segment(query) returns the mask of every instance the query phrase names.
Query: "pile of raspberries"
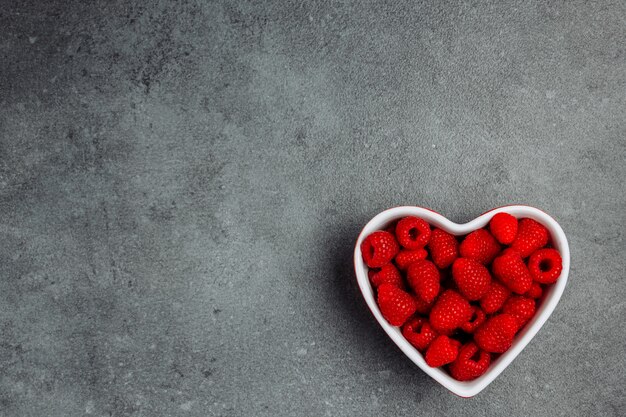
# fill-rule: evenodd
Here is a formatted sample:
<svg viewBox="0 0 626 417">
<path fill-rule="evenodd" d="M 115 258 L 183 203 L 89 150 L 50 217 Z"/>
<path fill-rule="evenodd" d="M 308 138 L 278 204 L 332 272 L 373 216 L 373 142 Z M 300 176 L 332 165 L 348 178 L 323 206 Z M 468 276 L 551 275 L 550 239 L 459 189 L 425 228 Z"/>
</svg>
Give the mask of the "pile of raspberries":
<svg viewBox="0 0 626 417">
<path fill-rule="evenodd" d="M 451 376 L 460 381 L 472 380 L 485 373 L 495 356 L 506 351 L 511 347 L 514 337 L 535 314 L 537 304 L 547 286 L 555 283 L 562 271 L 562 260 L 558 251 L 550 246 L 550 234 L 543 225 L 530 218 L 518 219 L 508 213 L 498 213 L 491 219 L 487 228 L 476 230 L 463 237 L 456 237 L 438 228 L 432 228 L 425 220 L 415 217 L 406 217 L 388 226 L 386 230 L 376 231 L 366 237 L 360 246 L 364 262 L 369 268 L 368 274 L 372 287 L 376 289 L 378 305 L 383 316 L 391 325 L 401 327 L 401 331 L 406 340 L 425 356 L 426 363 L 432 367 L 446 366 Z"/>
</svg>

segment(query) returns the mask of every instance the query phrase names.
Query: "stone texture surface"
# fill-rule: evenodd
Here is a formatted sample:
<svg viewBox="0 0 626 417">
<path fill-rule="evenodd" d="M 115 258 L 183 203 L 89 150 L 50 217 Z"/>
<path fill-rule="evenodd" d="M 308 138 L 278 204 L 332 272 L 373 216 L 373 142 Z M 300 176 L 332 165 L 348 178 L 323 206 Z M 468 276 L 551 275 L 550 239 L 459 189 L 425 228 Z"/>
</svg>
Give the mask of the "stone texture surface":
<svg viewBox="0 0 626 417">
<path fill-rule="evenodd" d="M 360 416 L 471 415 L 622 416 L 626 414 L 626 291 L 624 249 L 626 214 L 626 3 L 618 1 L 367 2 L 327 1 L 208 2 L 204 1 L 4 1 L 0 5 L 0 416 Z M 384 208 L 404 204 L 426 205 L 461 223 L 505 203 L 525 203 L 542 208 L 560 221 L 570 240 L 572 256 L 571 282 L 551 319 L 516 361 L 486 390 L 470 401 L 452 396 L 410 363 L 379 329 L 358 294 L 351 267 L 353 242 L 365 221 Z"/>
</svg>

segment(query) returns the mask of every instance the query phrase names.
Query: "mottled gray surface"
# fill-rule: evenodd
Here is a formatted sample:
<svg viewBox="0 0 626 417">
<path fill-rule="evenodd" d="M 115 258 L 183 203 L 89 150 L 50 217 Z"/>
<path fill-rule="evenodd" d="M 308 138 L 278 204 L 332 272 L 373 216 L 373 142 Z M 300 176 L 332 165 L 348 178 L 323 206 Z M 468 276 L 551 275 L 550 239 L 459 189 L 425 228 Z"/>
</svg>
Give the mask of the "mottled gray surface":
<svg viewBox="0 0 626 417">
<path fill-rule="evenodd" d="M 0 2 L 0 416 L 290 416 L 545 415 L 618 416 L 626 414 L 625 262 L 624 258 L 626 150 L 626 3 L 619 1 L 577 2 L 510 1 L 459 5 L 455 2 L 364 4 L 341 2 L 132 2 Z M 558 219 L 569 237 L 572 253 L 571 280 L 553 316 L 523 353 L 490 387 L 472 400 L 456 398 L 412 365 L 379 329 L 357 292 L 351 265 L 352 247 L 361 226 L 381 209 L 400 204 L 424 204 L 462 223 L 492 207 L 513 202 L 538 206 Z"/>
</svg>

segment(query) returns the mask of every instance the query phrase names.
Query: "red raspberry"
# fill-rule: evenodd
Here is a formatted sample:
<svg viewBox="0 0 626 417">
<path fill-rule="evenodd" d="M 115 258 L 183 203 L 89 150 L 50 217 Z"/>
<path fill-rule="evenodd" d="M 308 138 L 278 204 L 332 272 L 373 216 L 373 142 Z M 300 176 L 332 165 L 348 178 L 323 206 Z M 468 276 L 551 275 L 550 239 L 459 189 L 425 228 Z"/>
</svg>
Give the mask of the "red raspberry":
<svg viewBox="0 0 626 417">
<path fill-rule="evenodd" d="M 510 290 L 497 281 L 493 280 L 490 285 L 490 287 L 486 294 L 480 299 L 480 305 L 482 309 L 486 314 L 490 314 L 494 313 L 500 309 L 504 304 L 511 294 Z"/>
<path fill-rule="evenodd" d="M 467 333 L 472 333 L 485 322 L 486 318 L 485 314 L 480 307 L 472 306 L 473 312 L 472 317 L 465 323 L 460 328 Z"/>
<path fill-rule="evenodd" d="M 426 259 L 428 252 L 424 249 L 419 249 L 415 250 L 402 250 L 396 255 L 395 260 L 396 264 L 400 270 L 405 270 L 413 263 L 420 260 Z"/>
<path fill-rule="evenodd" d="M 508 245 L 514 241 L 518 232 L 518 220 L 513 216 L 507 213 L 501 212 L 494 215 L 490 221 L 489 225 L 491 233 L 500 243 Z"/>
<path fill-rule="evenodd" d="M 410 265 L 407 272 L 407 280 L 409 285 L 420 298 L 427 303 L 431 303 L 438 295 L 440 288 L 440 273 L 436 266 L 431 262 L 427 260 L 421 260 Z"/>
<path fill-rule="evenodd" d="M 474 340 L 480 349 L 489 352 L 498 353 L 502 353 L 509 349 L 512 344 L 513 339 L 519 327 L 519 322 L 514 316 L 507 314 L 500 314 L 489 319 L 480 327 L 474 332 Z"/>
<path fill-rule="evenodd" d="M 404 289 L 404 283 L 401 275 L 397 268 L 392 264 L 386 264 L 379 270 L 370 275 L 370 280 L 373 286 L 377 288 L 382 284 L 386 283 L 391 284 L 401 289 Z M 374 270 L 369 270 L 368 273 L 371 272 Z"/>
<path fill-rule="evenodd" d="M 459 246 L 460 257 L 472 259 L 484 265 L 489 264 L 500 251 L 500 246 L 494 237 L 485 229 L 478 229 L 466 236 Z"/>
<path fill-rule="evenodd" d="M 396 237 L 401 246 L 410 250 L 422 249 L 428 242 L 431 232 L 429 224 L 424 220 L 420 218 L 410 216 L 404 218 L 399 221 L 395 229 Z"/>
<path fill-rule="evenodd" d="M 431 257 L 436 266 L 441 269 L 446 268 L 451 265 L 458 256 L 458 242 L 454 236 L 440 229 L 434 229 L 431 233 L 431 237 L 428 245 L 430 250 Z"/>
<path fill-rule="evenodd" d="M 524 262 L 520 256 L 515 250 L 507 249 L 499 256 L 494 259 L 492 266 L 492 271 L 495 277 L 499 280 L 512 291 L 518 294 L 522 294 L 528 291 L 532 285 L 533 279 Z"/>
<path fill-rule="evenodd" d="M 426 318 L 420 317 L 414 317 L 405 323 L 402 328 L 402 334 L 417 350 L 422 351 L 426 350 L 431 343 L 437 336 L 437 334 L 428 322 Z"/>
<path fill-rule="evenodd" d="M 439 296 L 429 315 L 431 325 L 438 331 L 454 330 L 470 320 L 473 311 L 468 301 L 454 290 L 447 290 Z"/>
<path fill-rule="evenodd" d="M 562 271 L 562 260 L 558 251 L 554 249 L 549 248 L 538 250 L 531 255 L 528 262 L 528 267 L 531 274 L 535 281 L 544 284 L 550 284 L 555 283 Z"/>
<path fill-rule="evenodd" d="M 471 341 L 462 346 L 456 359 L 449 367 L 452 377 L 460 381 L 466 381 L 474 379 L 480 376 L 486 372 L 490 364 L 491 358 L 489 353 L 481 350 L 478 347 L 475 343 Z"/>
<path fill-rule="evenodd" d="M 522 258 L 526 258 L 535 251 L 545 246 L 548 242 L 549 236 L 549 232 L 543 225 L 532 219 L 524 218 L 519 221 L 519 226 L 517 236 L 510 246 L 520 254 Z"/>
<path fill-rule="evenodd" d="M 367 266 L 371 268 L 378 268 L 390 262 L 399 251 L 399 246 L 393 235 L 385 231 L 376 231 L 365 238 L 361 244 L 361 250 L 363 259 Z"/>
<path fill-rule="evenodd" d="M 521 296 L 513 296 L 507 300 L 502 310 L 503 313 L 512 315 L 517 318 L 520 324 L 520 327 L 524 325 L 534 316 L 535 312 L 535 300 L 533 299 Z"/>
<path fill-rule="evenodd" d="M 382 284 L 378 289 L 378 304 L 382 315 L 392 326 L 400 326 L 411 316 L 416 312 L 416 304 L 414 299 L 411 295 L 391 284 Z"/>
<path fill-rule="evenodd" d="M 452 362 L 457 358 L 460 346 L 460 342 L 456 340 L 452 339 L 445 335 L 439 335 L 430 345 L 425 356 L 425 360 L 428 365 L 432 367 L 439 367 Z"/>
<path fill-rule="evenodd" d="M 528 291 L 524 294 L 525 296 L 530 298 L 537 299 L 541 297 L 543 293 L 543 290 L 540 284 L 536 282 L 533 282 L 533 283 L 529 291 Z"/>
<path fill-rule="evenodd" d="M 491 276 L 487 268 L 475 260 L 463 258 L 459 258 L 454 261 L 452 268 L 452 273 L 453 279 L 462 295 L 469 300 L 479 300 L 489 289 L 491 281 Z"/>
<path fill-rule="evenodd" d="M 434 304 L 434 300 L 429 303 L 428 303 L 422 300 L 419 296 L 415 296 L 415 300 L 417 308 L 417 313 L 424 314 L 429 314 Z"/>
</svg>

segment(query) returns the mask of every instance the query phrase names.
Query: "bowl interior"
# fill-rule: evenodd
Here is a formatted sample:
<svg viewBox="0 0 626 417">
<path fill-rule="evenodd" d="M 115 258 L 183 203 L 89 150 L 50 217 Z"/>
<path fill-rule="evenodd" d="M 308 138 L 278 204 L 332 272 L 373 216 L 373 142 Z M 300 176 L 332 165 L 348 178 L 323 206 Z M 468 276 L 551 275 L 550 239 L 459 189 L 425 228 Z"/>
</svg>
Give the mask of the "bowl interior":
<svg viewBox="0 0 626 417">
<path fill-rule="evenodd" d="M 570 255 L 567 240 L 562 229 L 554 219 L 542 211 L 533 207 L 517 205 L 497 208 L 487 212 L 466 224 L 458 224 L 429 209 L 411 206 L 397 207 L 383 211 L 368 222 L 357 239 L 354 255 L 355 270 L 359 287 L 368 306 L 379 323 L 389 336 L 410 359 L 425 372 L 449 390 L 462 397 L 470 397 L 476 395 L 490 384 L 512 361 L 525 347 L 543 325 L 558 303 L 566 284 L 570 265 Z M 386 225 L 395 220 L 409 215 L 421 217 L 432 225 L 458 236 L 486 226 L 491 218 L 499 212 L 506 212 L 518 218 L 531 218 L 543 224 L 550 232 L 552 245 L 561 253 L 563 261 L 563 270 L 557 282 L 544 292 L 534 317 L 515 337 L 512 347 L 492 362 L 488 371 L 480 377 L 472 381 L 462 382 L 456 380 L 439 368 L 432 368 L 426 364 L 422 355 L 402 336 L 399 328 L 392 326 L 383 318 L 377 305 L 371 285 L 367 276 L 367 267 L 362 260 L 360 245 L 363 239 L 372 232 L 383 229 Z"/>
</svg>

